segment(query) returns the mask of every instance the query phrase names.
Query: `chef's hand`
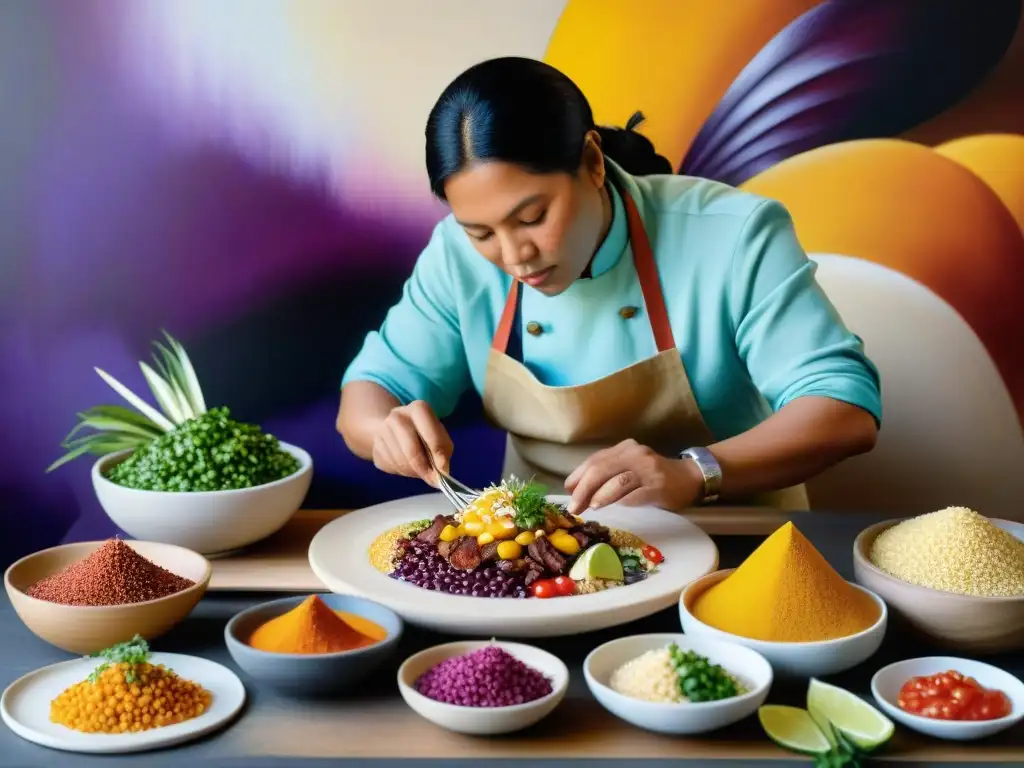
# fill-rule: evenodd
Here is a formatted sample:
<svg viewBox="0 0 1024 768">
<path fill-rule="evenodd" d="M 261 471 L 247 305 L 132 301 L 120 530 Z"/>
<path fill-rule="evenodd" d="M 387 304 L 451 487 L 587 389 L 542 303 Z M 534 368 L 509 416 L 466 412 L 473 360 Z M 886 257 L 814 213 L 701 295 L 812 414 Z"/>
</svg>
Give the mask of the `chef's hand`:
<svg viewBox="0 0 1024 768">
<path fill-rule="evenodd" d="M 693 505 L 703 494 L 703 477 L 695 463 L 689 460 L 667 458 L 633 440 L 627 440 L 609 448 L 596 452 L 580 465 L 566 480 L 565 487 L 572 495 L 569 507 L 570 514 L 579 514 L 588 508 L 597 508 L 616 502 L 630 506 L 649 505 L 673 511 L 680 511 Z"/>
<path fill-rule="evenodd" d="M 434 460 L 441 471 L 448 472 L 453 446 L 450 436 L 430 406 L 425 401 L 415 401 L 409 404 L 392 409 L 381 425 L 374 439 L 372 457 L 374 466 L 387 473 L 411 477 L 418 477 L 436 488 L 439 481 L 426 451 L 430 450 Z"/>
</svg>

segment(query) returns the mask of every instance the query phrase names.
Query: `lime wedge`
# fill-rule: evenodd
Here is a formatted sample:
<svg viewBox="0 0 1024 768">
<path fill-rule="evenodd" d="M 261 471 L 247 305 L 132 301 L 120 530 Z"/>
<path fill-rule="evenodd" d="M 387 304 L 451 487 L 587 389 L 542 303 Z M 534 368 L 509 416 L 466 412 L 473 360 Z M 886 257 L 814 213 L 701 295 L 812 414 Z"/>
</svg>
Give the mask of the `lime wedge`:
<svg viewBox="0 0 1024 768">
<path fill-rule="evenodd" d="M 866 751 L 874 750 L 890 739 L 894 732 L 894 724 L 880 712 L 855 694 L 833 685 L 811 678 L 807 695 L 807 707 L 818 722 L 829 722 L 845 737 L 857 747 Z"/>
<path fill-rule="evenodd" d="M 609 544 L 601 542 L 590 547 L 580 554 L 569 573 L 569 577 L 576 582 L 591 578 L 616 581 L 622 581 L 624 577 L 622 565 L 617 553 Z"/>
<path fill-rule="evenodd" d="M 814 755 L 827 755 L 832 751 L 832 745 L 812 718 L 807 710 L 795 707 L 780 705 L 763 705 L 758 710 L 758 717 L 763 729 L 770 739 L 783 748 L 803 754 Z"/>
</svg>

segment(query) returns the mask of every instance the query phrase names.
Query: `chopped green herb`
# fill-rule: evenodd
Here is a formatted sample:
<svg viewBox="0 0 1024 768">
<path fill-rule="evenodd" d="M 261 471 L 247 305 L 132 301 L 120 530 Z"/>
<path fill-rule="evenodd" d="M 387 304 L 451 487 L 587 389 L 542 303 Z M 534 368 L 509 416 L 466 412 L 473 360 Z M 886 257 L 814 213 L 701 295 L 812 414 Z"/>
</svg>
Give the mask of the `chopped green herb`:
<svg viewBox="0 0 1024 768">
<path fill-rule="evenodd" d="M 548 515 L 547 509 L 549 505 L 546 496 L 546 487 L 532 482 L 527 483 L 511 478 L 506 485 L 507 489 L 512 492 L 514 500 L 513 505 L 516 511 L 513 520 L 520 529 L 531 530 L 543 525 Z"/>
<path fill-rule="evenodd" d="M 154 342 L 153 365 L 140 361 L 142 373 L 159 408 L 155 408 L 100 368 L 95 369 L 102 379 L 135 410 L 118 405 L 99 405 L 78 414 L 78 423 L 60 445 L 67 451 L 46 470 L 51 471 L 85 454 L 102 455 L 122 451 L 133 451 L 129 457 L 106 473 L 110 481 L 138 490 L 179 492 L 228 490 L 253 487 L 284 478 L 298 470 L 298 460 L 282 449 L 276 437 L 262 432 L 258 426 L 233 421 L 227 408 L 208 409 L 193 366 L 183 346 L 166 332 L 166 343 Z"/>
<path fill-rule="evenodd" d="M 148 643 L 137 633 L 132 639 L 115 645 L 91 655 L 92 658 L 103 658 L 107 660 L 97 666 L 89 676 L 88 681 L 94 683 L 98 681 L 101 674 L 112 664 L 126 663 L 132 665 L 125 675 L 125 682 L 130 684 L 136 680 L 134 667 L 145 662 L 148 658 L 150 652 Z"/>
<path fill-rule="evenodd" d="M 720 665 L 711 664 L 708 659 L 692 651 L 684 651 L 673 642 L 669 647 L 672 663 L 678 677 L 680 691 L 690 702 L 704 702 L 730 698 L 738 695 L 737 685 Z"/>
</svg>

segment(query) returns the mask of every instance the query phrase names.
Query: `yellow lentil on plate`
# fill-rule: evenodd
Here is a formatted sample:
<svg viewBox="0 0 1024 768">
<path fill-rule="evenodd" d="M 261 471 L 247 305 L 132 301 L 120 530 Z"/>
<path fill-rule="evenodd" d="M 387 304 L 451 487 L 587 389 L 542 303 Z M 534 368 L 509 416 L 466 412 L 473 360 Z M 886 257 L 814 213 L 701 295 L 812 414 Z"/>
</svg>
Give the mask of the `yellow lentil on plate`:
<svg viewBox="0 0 1024 768">
<path fill-rule="evenodd" d="M 874 565 L 894 577 L 916 585 L 963 595 L 1001 597 L 1024 595 L 1024 542 L 993 524 L 978 512 L 964 507 L 951 507 L 904 521 L 880 533 L 871 546 L 869 558 Z"/>
<path fill-rule="evenodd" d="M 398 551 L 397 542 L 401 539 L 406 537 L 413 531 L 418 532 L 427 527 L 421 521 L 399 525 L 380 534 L 371 544 L 368 550 L 370 561 L 374 568 L 385 574 L 392 573 L 396 565 Z"/>
<path fill-rule="evenodd" d="M 111 665 L 101 672 L 94 683 L 86 679 L 67 688 L 51 702 L 50 721 L 85 733 L 113 733 L 138 732 L 182 722 L 202 715 L 211 706 L 212 694 L 200 685 L 183 679 L 161 665 L 120 663 Z"/>
</svg>

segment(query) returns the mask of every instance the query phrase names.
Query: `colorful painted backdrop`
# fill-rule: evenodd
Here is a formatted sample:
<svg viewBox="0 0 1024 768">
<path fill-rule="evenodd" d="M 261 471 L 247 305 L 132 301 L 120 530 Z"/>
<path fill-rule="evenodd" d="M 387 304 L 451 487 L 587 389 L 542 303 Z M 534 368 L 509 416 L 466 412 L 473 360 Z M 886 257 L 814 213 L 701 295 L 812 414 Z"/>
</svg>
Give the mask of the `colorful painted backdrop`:
<svg viewBox="0 0 1024 768">
<path fill-rule="evenodd" d="M 1024 315 L 1016 302 L 1024 300 L 1024 66 L 1021 0 L 748 0 L 728 4 L 706 0 L 519 0 L 434 0 L 427 6 L 415 0 L 8 0 L 0 6 L 0 89 L 4 126 L 0 163 L 0 419 L 4 451 L 0 469 L 4 559 L 60 541 L 114 533 L 92 496 L 86 460 L 44 476 L 78 410 L 116 397 L 92 370 L 98 365 L 134 387 L 144 388 L 137 364 L 163 327 L 186 342 L 210 399 L 312 452 L 317 473 L 307 506 L 361 505 L 422 490 L 422 484 L 385 477 L 350 456 L 333 429 L 340 375 L 367 330 L 379 323 L 443 209 L 430 198 L 422 167 L 422 124 L 436 94 L 460 69 L 487 56 L 517 54 L 546 59 L 575 77 L 592 100 L 599 120 L 620 124 L 637 108 L 649 116 L 644 130 L 680 172 L 707 176 L 781 199 L 794 214 L 800 238 L 809 251 L 842 254 L 908 275 L 952 307 L 985 348 L 1019 414 L 1024 414 Z M 458 473 L 476 484 L 492 480 L 500 469 L 502 438 L 483 424 L 475 398 L 468 398 L 453 422 Z"/>
</svg>

